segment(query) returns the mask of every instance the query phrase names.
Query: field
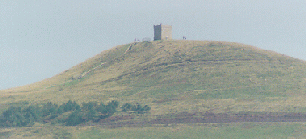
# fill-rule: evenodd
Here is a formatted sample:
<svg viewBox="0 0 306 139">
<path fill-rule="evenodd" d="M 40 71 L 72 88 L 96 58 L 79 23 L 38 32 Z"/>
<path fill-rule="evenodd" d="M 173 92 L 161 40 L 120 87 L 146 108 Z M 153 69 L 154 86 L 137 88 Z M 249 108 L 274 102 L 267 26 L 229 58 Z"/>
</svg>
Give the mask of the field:
<svg viewBox="0 0 306 139">
<path fill-rule="evenodd" d="M 230 110 L 234 112 L 245 111 L 296 111 L 305 112 L 304 102 L 306 101 L 305 93 L 306 75 L 305 69 L 306 65 L 304 61 L 285 56 L 274 52 L 259 49 L 255 47 L 237 43 L 205 41 L 156 41 L 152 42 L 143 42 L 117 46 L 91 58 L 51 78 L 32 84 L 0 91 L 0 103 L 5 110 L 9 105 L 14 104 L 27 103 L 31 104 L 49 101 L 60 104 L 72 100 L 77 101 L 79 103 L 92 101 L 105 102 L 113 100 L 117 100 L 123 103 L 128 102 L 138 102 L 150 105 L 155 114 L 163 114 L 175 111 L 207 111 L 222 112 Z"/>
<path fill-rule="evenodd" d="M 160 115 L 165 117 L 182 113 L 204 113 L 208 112 L 218 114 L 257 113 L 263 114 L 268 113 L 288 113 L 293 114 L 306 112 L 306 85 L 306 65 L 305 61 L 300 60 L 270 51 L 262 50 L 253 46 L 229 42 L 172 40 L 166 41 L 140 42 L 117 46 L 109 50 L 104 51 L 97 55 L 51 78 L 32 84 L 0 91 L 0 112 L 4 111 L 10 106 L 24 106 L 49 102 L 61 104 L 71 100 L 81 103 L 93 101 L 106 103 L 113 100 L 118 100 L 121 104 L 138 102 L 143 105 L 148 105 L 152 108 L 148 117 Z M 244 138 L 248 135 L 252 138 L 260 137 L 265 138 L 303 138 L 304 123 L 303 118 L 297 124 L 293 121 L 281 123 L 260 123 L 260 120 L 255 123 L 248 123 L 244 121 L 238 121 L 227 123 L 185 123 L 175 122 L 167 124 L 163 123 L 157 126 L 151 124 L 140 127 L 105 127 L 100 123 L 95 123 L 74 127 L 36 123 L 33 127 L 11 128 L 1 128 L 1 136 L 15 138 L 38 138 L 45 135 L 50 138 L 73 137 L 84 138 L 89 137 L 96 138 L 100 136 L 108 138 L 123 138 L 127 136 L 136 137 L 159 138 L 175 138 L 179 136 L 190 138 L 195 138 L 204 136 L 208 138 L 226 138 L 226 136 Z M 122 114 L 120 110 L 114 116 Z"/>
<path fill-rule="evenodd" d="M 305 124 L 287 123 L 235 123 L 233 124 L 215 124 L 193 125 L 177 125 L 170 127 L 155 127 L 133 128 L 105 129 L 101 129 L 97 128 L 87 130 L 83 132 L 78 136 L 81 138 L 123 138 L 136 138 L 134 139 L 141 138 L 176 138 L 180 139 L 193 138 L 209 138 L 213 139 L 218 138 L 238 138 L 242 139 L 259 138 L 276 138 L 280 139 L 285 138 L 300 138 L 305 137 L 306 134 L 304 132 L 305 128 Z"/>
<path fill-rule="evenodd" d="M 98 126 L 87 126 L 65 127 L 49 126 L 45 125 L 41 127 L 22 128 L 2 129 L 1 128 L 0 135 L 1 138 L 47 138 L 63 138 L 70 139 L 68 138 L 83 139 L 95 139 L 99 138 L 102 139 L 107 138 L 126 139 L 130 138 L 133 139 L 159 139 L 176 138 L 180 139 L 193 138 L 205 138 L 210 139 L 221 138 L 237 138 L 241 139 L 264 138 L 287 139 L 290 138 L 306 138 L 306 132 L 305 134 L 306 127 L 305 123 L 226 123 L 220 124 L 185 124 L 169 125 L 165 127 L 164 125 L 158 125 L 150 127 L 124 127 L 111 129 L 107 128 L 103 128 Z"/>
</svg>

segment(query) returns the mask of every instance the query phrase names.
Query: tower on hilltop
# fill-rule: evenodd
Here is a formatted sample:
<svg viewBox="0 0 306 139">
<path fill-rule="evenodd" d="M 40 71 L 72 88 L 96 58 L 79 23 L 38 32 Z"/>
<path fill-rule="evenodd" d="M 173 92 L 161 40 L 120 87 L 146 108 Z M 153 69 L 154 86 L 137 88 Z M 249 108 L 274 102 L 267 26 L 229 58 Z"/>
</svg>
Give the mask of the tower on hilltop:
<svg viewBox="0 0 306 139">
<path fill-rule="evenodd" d="M 165 25 L 159 24 L 161 25 L 154 25 L 154 40 L 171 40 L 172 38 L 172 26 L 170 25 Z"/>
</svg>

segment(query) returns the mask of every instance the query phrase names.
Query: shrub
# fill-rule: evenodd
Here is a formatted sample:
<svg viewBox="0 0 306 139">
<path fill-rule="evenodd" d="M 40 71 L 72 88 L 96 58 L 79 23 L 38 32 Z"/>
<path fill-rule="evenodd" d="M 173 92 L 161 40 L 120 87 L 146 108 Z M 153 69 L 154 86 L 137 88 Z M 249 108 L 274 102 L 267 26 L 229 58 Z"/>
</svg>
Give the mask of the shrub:
<svg viewBox="0 0 306 139">
<path fill-rule="evenodd" d="M 28 107 L 23 110 L 24 115 L 25 113 L 25 118 L 28 119 L 32 120 L 30 121 L 34 123 L 34 121 L 37 122 L 37 121 L 41 121 L 42 119 L 42 111 L 41 107 L 40 107 L 36 105 L 32 105 Z"/>
<path fill-rule="evenodd" d="M 66 125 L 69 126 L 74 126 L 79 124 L 83 122 L 82 115 L 80 110 L 75 110 L 77 111 L 73 111 L 68 117 L 66 121 Z"/>
<path fill-rule="evenodd" d="M 69 100 L 68 102 L 63 104 L 59 106 L 56 104 L 50 102 L 46 103 L 41 106 L 37 105 L 31 105 L 27 107 L 21 108 L 23 107 L 9 107 L 8 110 L 4 111 L 0 119 L 1 125 L 7 127 L 28 126 L 32 126 L 36 122 L 50 122 L 53 124 L 58 123 L 63 123 L 68 126 L 74 126 L 79 124 L 83 122 L 92 121 L 96 122 L 100 120 L 100 119 L 104 119 L 111 116 L 115 113 L 118 106 L 119 102 L 114 100 L 110 102 L 106 105 L 102 103 L 98 104 L 95 102 L 82 103 L 82 107 L 74 101 Z M 67 118 L 62 117 L 58 119 L 58 116 L 66 112 L 70 112 Z"/>
<path fill-rule="evenodd" d="M 132 107 L 133 106 L 129 103 L 126 103 L 121 107 L 123 112 L 131 111 Z"/>
<path fill-rule="evenodd" d="M 1 122 L 3 126 L 12 127 L 16 127 L 27 126 L 29 125 L 31 120 L 32 119 L 31 115 L 29 118 L 31 118 L 31 119 L 26 119 L 26 118 L 23 113 L 21 107 L 9 107 L 9 109 L 7 111 L 3 112 L 1 120 Z"/>
<path fill-rule="evenodd" d="M 52 116 L 52 117 L 56 117 L 56 116 L 58 112 L 58 105 L 54 104 L 50 102 L 47 103 L 43 106 L 42 111 L 43 116 L 53 115 Z"/>
<path fill-rule="evenodd" d="M 70 99 L 67 103 L 63 104 L 63 108 L 64 112 L 72 111 L 77 110 L 81 109 L 80 108 L 80 104 L 79 106 L 75 101 L 73 103 Z"/>
<path fill-rule="evenodd" d="M 151 110 L 151 109 L 148 105 L 142 106 L 138 103 L 135 104 L 137 105 L 133 105 L 129 103 L 126 103 L 121 107 L 123 112 L 131 111 L 135 113 L 142 114 L 147 112 Z"/>
</svg>

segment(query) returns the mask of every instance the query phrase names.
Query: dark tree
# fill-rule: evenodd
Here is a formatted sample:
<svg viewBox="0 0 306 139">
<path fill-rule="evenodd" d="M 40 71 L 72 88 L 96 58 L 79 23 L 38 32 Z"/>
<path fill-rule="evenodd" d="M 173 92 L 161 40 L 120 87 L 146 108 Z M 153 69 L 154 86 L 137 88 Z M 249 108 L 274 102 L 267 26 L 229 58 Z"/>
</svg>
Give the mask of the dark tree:
<svg viewBox="0 0 306 139">
<path fill-rule="evenodd" d="M 74 126 L 79 124 L 83 122 L 82 115 L 80 110 L 75 110 L 77 111 L 74 111 L 69 115 L 67 120 L 66 121 L 66 125 L 69 126 Z"/>
<path fill-rule="evenodd" d="M 86 103 L 83 103 L 82 105 L 82 109 L 85 110 L 89 110 L 94 109 L 97 105 L 97 103 L 95 102 L 90 102 Z"/>
<path fill-rule="evenodd" d="M 28 107 L 23 110 L 23 111 L 25 118 L 30 120 L 30 123 L 38 122 L 42 120 L 42 114 L 43 116 L 42 109 L 42 108 L 38 106 L 32 105 Z"/>
<path fill-rule="evenodd" d="M 9 107 L 9 109 L 7 111 L 3 112 L 2 121 L 1 119 L 3 126 L 14 127 L 19 126 L 17 127 L 26 126 L 30 123 L 29 122 L 24 116 L 22 112 L 21 107 Z"/>
<path fill-rule="evenodd" d="M 138 103 L 135 104 L 137 105 L 128 104 L 130 103 L 126 103 L 121 107 L 123 112 L 132 111 L 136 113 L 142 114 L 147 112 L 151 110 L 151 108 L 147 105 L 143 106 L 145 107 L 142 106 Z"/>
<path fill-rule="evenodd" d="M 123 112 L 131 111 L 132 107 L 132 104 L 128 103 L 126 103 L 121 107 Z"/>
<path fill-rule="evenodd" d="M 80 104 L 79 106 L 75 101 L 73 103 L 70 99 L 67 103 L 63 104 L 64 106 L 64 112 L 72 111 L 77 110 L 81 109 L 80 108 Z"/>
</svg>

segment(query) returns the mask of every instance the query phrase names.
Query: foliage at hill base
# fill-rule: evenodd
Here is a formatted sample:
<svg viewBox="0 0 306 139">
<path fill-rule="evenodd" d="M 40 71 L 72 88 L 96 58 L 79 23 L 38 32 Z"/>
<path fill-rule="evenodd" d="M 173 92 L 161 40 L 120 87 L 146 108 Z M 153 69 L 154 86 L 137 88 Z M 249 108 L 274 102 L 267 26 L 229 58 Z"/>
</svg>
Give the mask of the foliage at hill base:
<svg viewBox="0 0 306 139">
<path fill-rule="evenodd" d="M 38 105 L 30 105 L 25 107 L 21 107 L 11 106 L 7 110 L 3 112 L 0 118 L 0 125 L 3 127 L 18 127 L 33 126 L 35 122 L 46 123 L 57 124 L 61 124 L 69 126 L 75 126 L 89 121 L 96 122 L 109 117 L 113 115 L 117 110 L 115 109 L 119 107 L 119 102 L 114 100 L 110 102 L 106 105 L 102 103 L 92 102 L 84 103 L 83 102 L 81 106 L 74 101 L 69 100 L 68 102 L 63 104 L 59 106 L 56 104 L 49 102 L 44 104 Z M 130 111 L 141 114 L 148 112 L 151 108 L 148 105 L 142 106 L 138 103 L 135 105 L 129 104 L 131 103 L 127 103 L 122 106 L 122 111 L 127 112 L 125 111 Z"/>
</svg>

